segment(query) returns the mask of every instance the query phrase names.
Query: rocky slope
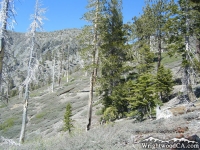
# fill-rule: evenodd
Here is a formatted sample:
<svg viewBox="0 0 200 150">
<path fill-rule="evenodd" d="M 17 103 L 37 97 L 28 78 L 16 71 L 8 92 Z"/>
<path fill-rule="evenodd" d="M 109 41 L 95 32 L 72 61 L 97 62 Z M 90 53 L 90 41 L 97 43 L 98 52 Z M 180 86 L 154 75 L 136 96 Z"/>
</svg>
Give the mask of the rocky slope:
<svg viewBox="0 0 200 150">
<path fill-rule="evenodd" d="M 34 53 L 34 56 L 39 62 L 44 72 L 45 68 L 47 70 L 47 77 L 51 78 L 50 76 L 52 68 L 52 62 L 53 56 L 55 56 L 56 62 L 56 72 L 60 71 L 59 70 L 59 61 L 61 58 L 61 52 L 63 52 L 63 70 L 66 71 L 67 63 L 69 59 L 69 68 L 71 72 L 81 63 L 79 52 L 80 48 L 80 45 L 78 41 L 77 36 L 80 34 L 81 30 L 77 29 L 67 29 L 58 31 L 50 32 L 44 32 L 36 33 L 36 41 Z M 28 42 L 29 37 L 27 34 L 23 33 L 12 32 L 8 32 L 9 42 L 8 46 L 5 51 L 6 51 L 7 57 L 4 58 L 4 73 L 4 78 L 6 82 L 3 88 L 7 91 L 7 83 L 8 77 L 11 83 L 10 90 L 15 89 L 17 90 L 19 86 L 24 80 L 26 78 L 29 53 L 30 42 Z M 67 57 L 69 52 L 69 58 Z"/>
</svg>

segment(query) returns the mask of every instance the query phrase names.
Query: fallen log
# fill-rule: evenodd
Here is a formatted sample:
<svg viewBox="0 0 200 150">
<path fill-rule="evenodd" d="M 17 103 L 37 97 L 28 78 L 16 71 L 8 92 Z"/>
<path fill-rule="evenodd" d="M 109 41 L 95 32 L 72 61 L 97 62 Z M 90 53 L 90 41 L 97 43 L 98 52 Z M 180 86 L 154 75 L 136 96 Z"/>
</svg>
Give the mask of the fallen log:
<svg viewBox="0 0 200 150">
<path fill-rule="evenodd" d="M 74 86 L 73 88 L 71 88 L 67 90 L 65 90 L 57 94 L 57 96 L 59 96 L 68 92 L 69 92 L 75 88 Z"/>
</svg>

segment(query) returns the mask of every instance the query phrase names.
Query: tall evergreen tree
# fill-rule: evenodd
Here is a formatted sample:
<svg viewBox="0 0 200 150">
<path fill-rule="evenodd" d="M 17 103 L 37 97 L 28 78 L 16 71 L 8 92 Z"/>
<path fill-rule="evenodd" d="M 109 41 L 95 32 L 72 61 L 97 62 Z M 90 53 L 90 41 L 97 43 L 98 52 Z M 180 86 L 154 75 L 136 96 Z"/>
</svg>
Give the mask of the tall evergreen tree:
<svg viewBox="0 0 200 150">
<path fill-rule="evenodd" d="M 90 77 L 90 90 L 88 104 L 88 122 L 87 124 L 86 131 L 91 129 L 92 112 L 93 94 L 95 82 L 97 76 L 97 72 L 99 59 L 99 41 L 100 43 L 99 34 L 99 29 L 100 19 L 103 9 L 104 0 L 90 0 L 89 2 L 88 0 L 88 5 L 87 7 L 89 11 L 86 13 L 85 13 L 83 18 L 91 23 L 91 25 L 87 26 L 83 29 L 82 39 L 83 47 L 83 55 L 87 57 L 84 61 L 88 60 L 88 55 L 91 56 L 91 60 L 88 61 L 92 62 L 87 66 L 91 72 Z"/>
<path fill-rule="evenodd" d="M 106 107 L 113 104 L 112 103 L 108 98 L 112 93 L 115 87 L 120 84 L 120 79 L 123 72 L 123 66 L 126 60 L 126 41 L 125 32 L 123 29 L 123 23 L 122 18 L 123 20 L 121 9 L 122 5 L 120 0 L 112 0 L 106 2 L 105 7 L 106 11 L 103 19 L 103 23 L 100 28 L 101 28 L 101 35 L 102 43 L 100 51 L 101 67 L 101 76 L 99 80 L 100 85 L 101 87 L 100 91 L 102 92 L 105 107 Z"/>
<path fill-rule="evenodd" d="M 156 81 L 155 76 L 154 76 L 150 73 L 144 73 L 140 75 L 136 81 L 131 81 L 127 82 L 129 89 L 126 95 L 126 98 L 129 102 L 129 116 L 135 116 L 137 119 L 142 120 L 145 115 L 148 114 L 147 115 L 150 119 L 152 114 L 152 109 L 155 107 L 158 102 L 158 97 L 156 91 Z"/>
<path fill-rule="evenodd" d="M 150 16 L 151 16 L 151 20 L 148 21 L 152 23 L 150 24 L 155 24 L 150 28 L 153 28 L 153 34 L 150 36 L 154 37 L 149 40 L 156 39 L 152 42 L 156 43 L 157 49 L 157 62 L 158 60 L 157 67 L 157 71 L 158 71 L 160 66 L 161 66 L 162 53 L 163 47 L 164 49 L 163 43 L 165 40 L 166 36 L 165 29 L 165 25 L 167 18 L 167 9 L 171 2 L 168 1 L 170 0 L 157 0 L 153 2 L 149 0 L 146 0 L 148 5 L 147 4 L 147 8 L 149 7 L 148 11 Z"/>
<path fill-rule="evenodd" d="M 188 0 L 179 0 L 178 3 L 173 4 L 169 7 L 171 11 L 168 13 L 169 18 L 167 22 L 165 27 L 168 32 L 168 48 L 172 53 L 177 53 L 181 54 L 182 58 L 182 66 L 183 72 L 182 83 L 184 87 L 183 90 L 188 96 L 190 101 L 192 101 L 196 100 L 196 97 L 192 89 L 192 79 L 194 71 L 193 65 L 194 63 L 194 54 L 195 50 L 191 49 L 191 45 L 190 40 L 193 35 L 193 30 L 191 25 L 192 21 L 192 14 L 190 13 L 190 9 L 191 7 Z"/>
<path fill-rule="evenodd" d="M 163 65 L 161 65 L 157 73 L 156 78 L 156 91 L 159 92 L 160 98 L 161 101 L 162 99 L 162 102 L 168 101 L 169 100 L 169 96 L 172 90 L 173 90 L 173 86 L 172 73 L 170 69 L 166 69 Z"/>
<path fill-rule="evenodd" d="M 200 1 L 196 0 L 189 0 L 190 9 L 189 10 L 191 14 L 190 20 L 191 24 L 191 28 L 193 33 L 193 36 L 196 40 L 196 47 L 193 48 L 196 49 L 196 58 L 198 62 L 200 62 L 200 27 L 199 29 L 200 25 Z M 200 64 L 198 63 L 197 63 L 198 66 Z"/>
</svg>

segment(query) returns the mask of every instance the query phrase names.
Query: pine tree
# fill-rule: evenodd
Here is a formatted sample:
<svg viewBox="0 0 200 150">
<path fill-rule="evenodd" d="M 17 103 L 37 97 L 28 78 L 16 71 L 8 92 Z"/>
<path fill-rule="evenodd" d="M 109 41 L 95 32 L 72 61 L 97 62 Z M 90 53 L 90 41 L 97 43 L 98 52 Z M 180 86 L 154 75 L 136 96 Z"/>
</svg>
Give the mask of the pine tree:
<svg viewBox="0 0 200 150">
<path fill-rule="evenodd" d="M 114 121 L 114 120 L 119 118 L 126 117 L 127 113 L 128 113 L 128 109 L 129 103 L 126 98 L 127 92 L 129 87 L 124 83 L 119 84 L 121 85 L 116 86 L 113 90 L 112 94 L 106 98 L 108 99 L 103 103 L 104 105 L 104 116 L 105 121 Z"/>
<path fill-rule="evenodd" d="M 190 13 L 192 14 L 190 18 L 191 26 L 193 35 L 196 39 L 196 56 L 197 56 L 196 58 L 199 63 L 200 61 L 200 27 L 199 29 L 200 23 L 200 18 L 199 20 L 200 14 L 200 1 L 196 0 L 189 0 L 190 9 Z M 199 65 L 198 63 L 196 66 Z"/>
<path fill-rule="evenodd" d="M 73 127 L 74 128 L 74 126 L 73 126 L 71 116 L 72 118 L 72 107 L 70 103 L 68 103 L 66 107 L 66 111 L 64 117 L 64 131 L 69 131 L 67 132 L 71 133 Z"/>
<path fill-rule="evenodd" d="M 156 80 L 156 91 L 159 92 L 160 98 L 162 101 L 163 102 L 167 101 L 168 99 L 169 101 L 169 96 L 172 90 L 173 90 L 173 86 L 172 73 L 170 69 L 165 69 L 163 65 L 161 65 L 157 73 Z"/>
<path fill-rule="evenodd" d="M 100 18 L 102 13 L 102 9 L 104 2 L 103 0 L 90 0 L 87 7 L 89 10 L 86 14 L 85 12 L 83 19 L 84 19 L 90 22 L 91 24 L 90 26 L 86 26 L 83 30 L 83 34 L 81 36 L 80 35 L 83 46 L 82 55 L 87 58 L 85 58 L 85 61 L 88 61 L 88 54 L 90 59 L 91 57 L 90 63 L 85 67 L 91 72 L 90 77 L 90 90 L 88 104 L 88 121 L 86 129 L 86 131 L 90 130 L 91 127 L 92 113 L 93 94 L 95 82 L 97 77 L 97 73 L 99 60 L 99 45 L 100 41 L 99 36 L 99 24 L 101 24 Z"/>
<path fill-rule="evenodd" d="M 169 17 L 167 22 L 166 23 L 165 27 L 167 31 L 168 35 L 168 41 L 167 39 L 168 44 L 168 48 L 172 56 L 175 53 L 181 54 L 182 58 L 182 68 L 183 72 L 182 83 L 185 88 L 183 88 L 183 92 L 186 92 L 189 98 L 189 101 L 193 101 L 196 100 L 196 96 L 195 96 L 193 91 L 192 90 L 192 80 L 193 76 L 195 73 L 193 65 L 194 63 L 195 50 L 191 48 L 190 41 L 190 37 L 194 36 L 193 35 L 192 22 L 192 14 L 190 11 L 191 6 L 189 5 L 189 1 L 185 0 L 179 0 L 178 3 L 173 4 L 169 7 L 170 11 L 168 15 Z"/>
<path fill-rule="evenodd" d="M 147 21 L 152 23 L 149 23 L 154 25 L 150 27 L 153 28 L 150 30 L 153 30 L 153 34 L 151 35 L 155 40 L 152 42 L 156 43 L 157 51 L 157 62 L 158 60 L 157 67 L 157 71 L 158 71 L 161 64 L 162 57 L 162 53 L 163 47 L 164 49 L 163 42 L 164 42 L 166 37 L 165 24 L 167 20 L 167 11 L 168 6 L 172 3 L 168 0 L 156 0 L 153 2 L 150 0 L 145 0 L 147 1 L 148 15 L 152 17 L 148 17 L 152 20 L 149 20 Z M 150 40 L 152 40 L 151 38 Z"/>
<path fill-rule="evenodd" d="M 136 65 L 135 65 L 137 72 L 138 75 L 142 73 L 151 72 L 154 68 L 154 64 L 155 52 L 150 48 L 152 47 L 151 42 L 151 37 L 154 33 L 153 23 L 152 20 L 153 17 L 151 9 L 149 5 L 148 4 L 144 10 L 144 14 L 140 17 L 139 18 L 135 17 L 134 20 L 133 26 L 134 30 L 133 34 L 135 34 L 135 42 L 133 43 L 133 47 L 135 47 L 135 53 L 133 58 Z"/>
<path fill-rule="evenodd" d="M 121 9 L 121 1 L 119 0 L 113 0 L 106 3 L 106 10 L 105 15 L 103 19 L 103 23 L 100 28 L 101 28 L 101 34 L 102 44 L 100 49 L 101 71 L 101 76 L 99 79 L 99 83 L 101 87 L 100 89 L 101 93 L 103 93 L 104 104 L 106 105 L 110 105 L 112 104 L 107 104 L 105 103 L 110 103 L 108 99 L 108 98 L 112 93 L 115 87 L 120 84 L 120 79 L 123 72 L 123 65 L 125 64 L 126 60 L 126 53 L 127 48 L 125 44 L 127 40 L 125 36 L 125 32 L 123 29 L 123 25 Z"/>
<path fill-rule="evenodd" d="M 152 114 L 152 109 L 155 107 L 158 102 L 158 97 L 156 92 L 155 83 L 156 83 L 155 76 L 154 76 L 150 73 L 144 73 L 140 75 L 136 81 L 131 81 L 127 82 L 127 83 L 129 87 L 129 91 L 126 97 L 126 98 L 129 102 L 129 116 L 135 117 L 140 120 L 141 120 L 147 115 L 150 119 Z"/>
<path fill-rule="evenodd" d="M 142 41 L 138 42 L 140 43 L 140 47 L 139 45 L 137 52 L 138 50 L 138 54 L 139 58 L 136 58 L 137 62 L 137 66 L 136 66 L 138 74 L 149 72 L 153 72 L 152 71 L 154 68 L 154 60 L 155 56 L 153 52 L 150 51 L 150 49 L 149 45 L 148 45 Z M 143 43 L 145 44 L 142 44 Z"/>
</svg>

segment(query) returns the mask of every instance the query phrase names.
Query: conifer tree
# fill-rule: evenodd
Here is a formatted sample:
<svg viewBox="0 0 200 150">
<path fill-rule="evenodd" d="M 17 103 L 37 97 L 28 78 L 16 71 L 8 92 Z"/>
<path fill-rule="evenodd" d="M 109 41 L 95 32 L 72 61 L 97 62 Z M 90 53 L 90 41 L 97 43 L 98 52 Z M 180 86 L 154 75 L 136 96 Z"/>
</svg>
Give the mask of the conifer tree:
<svg viewBox="0 0 200 150">
<path fill-rule="evenodd" d="M 152 72 L 152 71 L 154 68 L 154 57 L 155 57 L 154 53 L 150 51 L 150 49 L 149 45 L 148 45 L 142 41 L 139 42 L 140 44 L 138 48 L 138 57 L 140 58 L 136 58 L 137 60 L 137 66 L 136 66 L 138 74 L 150 72 Z M 145 44 L 142 44 L 143 43 Z"/>
<path fill-rule="evenodd" d="M 104 0 L 90 0 L 87 7 L 89 11 L 86 13 L 85 13 L 83 18 L 91 23 L 91 25 L 87 26 L 83 29 L 83 33 L 81 37 L 82 38 L 81 40 L 83 44 L 83 53 L 82 53 L 84 57 L 86 56 L 85 62 L 87 59 L 88 61 L 88 54 L 91 59 L 89 65 L 88 64 L 86 68 L 88 68 L 90 71 L 91 72 L 90 77 L 90 90 L 88 104 L 88 121 L 86 129 L 86 131 L 90 130 L 91 127 L 92 113 L 93 94 L 95 82 L 97 75 L 97 71 L 99 59 L 99 41 L 100 43 L 99 34 L 99 29 L 100 19 L 102 12 L 103 9 L 102 9 L 104 2 Z"/>
<path fill-rule="evenodd" d="M 112 105 L 112 103 L 108 98 L 112 93 L 115 87 L 119 85 L 120 83 L 120 79 L 123 72 L 123 66 L 126 62 L 126 58 L 127 48 L 125 44 L 127 40 L 125 36 L 125 32 L 123 29 L 123 23 L 122 18 L 123 20 L 121 9 L 122 5 L 120 0 L 111 0 L 113 1 L 108 1 L 105 6 L 106 10 L 105 15 L 103 19 L 103 23 L 100 28 L 101 33 L 101 37 L 102 43 L 100 51 L 101 69 L 101 76 L 99 80 L 99 83 L 101 87 L 100 91 L 101 91 L 103 95 L 104 105 L 107 106 Z"/>
<path fill-rule="evenodd" d="M 191 48 L 190 39 L 192 35 L 193 31 L 191 23 L 192 23 L 192 15 L 189 10 L 190 10 L 191 6 L 189 5 L 189 1 L 185 0 L 179 0 L 178 3 L 175 3 L 169 7 L 171 11 L 170 11 L 168 15 L 169 17 L 165 27 L 168 32 L 168 41 L 167 39 L 168 44 L 168 48 L 171 52 L 170 53 L 172 54 L 177 53 L 181 55 L 182 57 L 182 68 L 183 72 L 182 83 L 184 87 L 183 88 L 182 92 L 186 92 L 188 96 L 190 101 L 195 101 L 196 97 L 192 89 L 192 77 L 195 73 L 193 66 L 194 62 L 194 58 L 195 54 L 194 55 L 195 50 Z"/>
<path fill-rule="evenodd" d="M 69 131 L 67 132 L 71 133 L 71 131 L 74 126 L 73 127 L 71 116 L 72 118 L 72 108 L 70 103 L 68 103 L 66 107 L 66 111 L 64 117 L 64 131 Z"/>
<path fill-rule="evenodd" d="M 191 13 L 190 18 L 190 22 L 191 30 L 189 31 L 192 31 L 193 37 L 196 41 L 193 43 L 196 43 L 196 47 L 192 47 L 192 49 L 195 49 L 195 56 L 196 56 L 194 61 L 195 63 L 194 68 L 198 70 L 198 74 L 199 73 L 200 59 L 200 27 L 199 29 L 200 23 L 200 18 L 199 20 L 200 14 L 200 1 L 196 0 L 189 0 L 188 5 L 189 3 L 190 7 L 189 12 Z"/>
<path fill-rule="evenodd" d="M 158 71 L 161 64 L 162 55 L 162 51 L 164 47 L 163 46 L 163 41 L 165 41 L 166 34 L 164 29 L 167 18 L 167 9 L 170 4 L 169 0 L 157 0 L 153 2 L 150 0 L 146 0 L 147 4 L 147 8 L 149 8 L 148 10 L 151 20 L 148 20 L 148 22 L 152 22 L 150 23 L 155 25 L 151 26 L 153 33 L 151 36 L 155 38 L 155 41 L 152 41 L 156 43 L 157 49 L 157 62 L 158 60 L 157 67 L 157 71 Z M 152 40 L 151 38 L 150 40 Z"/>
<path fill-rule="evenodd" d="M 172 73 L 170 69 L 165 69 L 163 65 L 161 65 L 157 73 L 156 80 L 156 91 L 160 93 L 159 96 L 160 94 L 160 100 L 162 100 L 164 102 L 168 100 L 169 100 L 169 96 L 172 90 L 173 90 L 173 86 Z"/>
<path fill-rule="evenodd" d="M 154 51 L 151 50 L 151 35 L 155 34 L 154 33 L 154 28 L 152 28 L 153 24 L 152 19 L 153 18 L 150 6 L 148 4 L 143 11 L 144 11 L 144 14 L 138 18 L 136 17 L 134 17 L 134 21 L 133 26 L 134 30 L 133 34 L 135 34 L 135 41 L 133 45 L 134 48 L 135 46 L 135 51 L 136 53 L 133 58 L 135 60 L 137 72 L 139 76 L 140 72 L 141 73 L 151 72 L 154 68 L 154 61 L 155 55 Z"/>
<path fill-rule="evenodd" d="M 150 73 L 144 73 L 140 75 L 136 81 L 130 81 L 126 83 L 129 85 L 129 91 L 127 94 L 126 98 L 129 102 L 129 107 L 130 111 L 129 112 L 129 116 L 137 116 L 137 119 L 142 120 L 145 115 L 147 114 L 149 118 L 151 118 L 152 110 L 156 105 L 158 102 L 158 97 L 156 92 L 155 83 L 156 83 L 155 76 L 154 76 Z"/>
</svg>

